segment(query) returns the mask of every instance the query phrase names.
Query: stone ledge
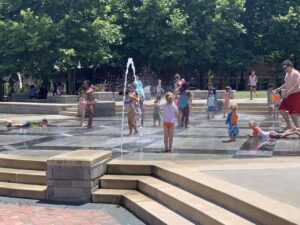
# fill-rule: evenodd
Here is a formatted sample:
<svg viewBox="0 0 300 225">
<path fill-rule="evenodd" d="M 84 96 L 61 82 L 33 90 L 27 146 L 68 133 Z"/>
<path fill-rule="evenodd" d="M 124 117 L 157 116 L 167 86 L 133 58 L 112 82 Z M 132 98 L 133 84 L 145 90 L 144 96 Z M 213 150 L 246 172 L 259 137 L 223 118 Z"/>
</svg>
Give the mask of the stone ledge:
<svg viewBox="0 0 300 225">
<path fill-rule="evenodd" d="M 110 159 L 112 156 L 112 152 L 108 151 L 103 151 L 83 150 L 77 150 L 79 151 L 74 151 L 65 153 L 57 156 L 55 156 L 47 160 L 47 165 L 52 165 L 71 166 L 91 166 L 96 164 L 104 160 Z"/>
</svg>

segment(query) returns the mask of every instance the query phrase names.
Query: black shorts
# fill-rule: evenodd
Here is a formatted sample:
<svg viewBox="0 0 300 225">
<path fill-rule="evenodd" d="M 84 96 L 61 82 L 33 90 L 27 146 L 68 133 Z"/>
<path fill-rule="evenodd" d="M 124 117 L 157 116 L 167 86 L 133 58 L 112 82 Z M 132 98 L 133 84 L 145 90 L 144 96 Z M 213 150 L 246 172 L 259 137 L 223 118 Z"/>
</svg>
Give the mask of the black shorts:
<svg viewBox="0 0 300 225">
<path fill-rule="evenodd" d="M 257 88 L 257 86 L 251 86 L 251 85 L 248 87 L 253 88 Z"/>
</svg>

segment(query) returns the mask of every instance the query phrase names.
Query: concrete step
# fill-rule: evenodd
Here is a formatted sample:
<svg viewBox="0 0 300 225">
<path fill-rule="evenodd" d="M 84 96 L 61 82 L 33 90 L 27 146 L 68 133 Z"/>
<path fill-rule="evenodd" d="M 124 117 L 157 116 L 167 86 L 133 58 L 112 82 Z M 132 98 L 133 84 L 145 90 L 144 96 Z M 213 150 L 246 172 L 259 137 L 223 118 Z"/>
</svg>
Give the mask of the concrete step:
<svg viewBox="0 0 300 225">
<path fill-rule="evenodd" d="M 46 169 L 46 158 L 38 157 L 19 156 L 15 155 L 0 154 L 0 167 L 9 168 L 21 169 L 30 170 L 36 170 L 45 171 Z"/>
<path fill-rule="evenodd" d="M 78 115 L 78 113 L 76 112 L 62 111 L 58 114 L 65 116 L 72 116 L 77 117 Z"/>
<path fill-rule="evenodd" d="M 100 203 L 121 204 L 124 206 L 147 224 L 162 225 L 168 224 L 173 225 L 177 224 L 184 225 L 188 225 L 195 224 L 179 215 L 152 199 L 134 190 L 118 190 L 104 189 L 100 189 L 93 193 L 93 203 Z"/>
<path fill-rule="evenodd" d="M 300 210 L 294 207 L 267 197 L 258 193 L 213 177 L 201 173 L 197 173 L 184 167 L 172 163 L 164 164 L 142 161 L 124 161 L 114 160 L 107 165 L 107 174 L 114 175 L 151 175 L 161 179 L 181 189 L 221 206 L 258 224 L 267 225 L 291 225 L 300 224 Z"/>
<path fill-rule="evenodd" d="M 119 187 L 126 189 L 136 189 L 157 201 L 163 203 L 167 207 L 184 217 L 190 220 L 204 225 L 217 224 L 221 225 L 228 224 L 236 225 L 237 224 L 241 225 L 245 224 L 249 225 L 253 223 L 223 208 L 218 206 L 170 184 L 150 176 L 133 176 L 111 175 L 107 175 L 101 178 L 101 188 L 108 189 Z"/>
<path fill-rule="evenodd" d="M 24 198 L 37 199 L 41 200 L 46 199 L 46 186 L 42 185 L 24 184 L 15 183 L 7 182 L 0 182 L 0 195 L 3 196 L 11 197 Z"/>
<path fill-rule="evenodd" d="M 45 185 L 46 183 L 46 175 L 45 171 L 29 170 L 18 169 L 12 168 L 0 168 L 0 181 L 3 182 L 8 182 L 19 183 L 30 184 Z"/>
<path fill-rule="evenodd" d="M 65 111 L 70 112 L 76 112 L 77 113 L 78 112 L 78 108 L 77 107 L 75 108 L 66 108 Z"/>
</svg>

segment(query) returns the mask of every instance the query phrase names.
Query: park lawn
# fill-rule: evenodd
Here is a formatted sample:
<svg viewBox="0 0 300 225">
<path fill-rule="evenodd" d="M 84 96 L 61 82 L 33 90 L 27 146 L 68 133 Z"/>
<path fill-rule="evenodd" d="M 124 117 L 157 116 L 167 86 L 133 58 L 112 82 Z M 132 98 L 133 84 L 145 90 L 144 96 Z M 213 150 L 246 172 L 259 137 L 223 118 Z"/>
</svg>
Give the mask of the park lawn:
<svg viewBox="0 0 300 225">
<path fill-rule="evenodd" d="M 250 92 L 248 91 L 237 91 L 234 96 L 235 99 L 241 99 L 250 98 Z M 257 91 L 257 93 L 258 97 L 256 97 L 254 94 L 253 97 L 255 98 L 267 98 L 267 91 Z"/>
</svg>

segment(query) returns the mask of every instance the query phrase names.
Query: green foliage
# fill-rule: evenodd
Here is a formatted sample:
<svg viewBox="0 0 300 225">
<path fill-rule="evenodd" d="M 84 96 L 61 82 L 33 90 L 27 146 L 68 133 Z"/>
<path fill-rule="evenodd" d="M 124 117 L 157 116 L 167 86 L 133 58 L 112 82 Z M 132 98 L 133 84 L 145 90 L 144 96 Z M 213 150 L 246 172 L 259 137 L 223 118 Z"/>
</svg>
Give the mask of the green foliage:
<svg viewBox="0 0 300 225">
<path fill-rule="evenodd" d="M 168 73 L 168 71 L 183 71 L 187 73 L 202 73 L 222 71 L 232 74 L 236 71 L 256 63 L 258 58 L 264 57 L 271 63 L 278 63 L 285 58 L 289 57 L 297 64 L 300 52 L 300 7 L 297 0 L 271 0 L 265 1 L 253 0 L 107 0 L 0 0 L 0 76 L 5 76 L 21 72 L 24 76 L 29 75 L 46 79 L 57 71 L 65 71 L 75 68 L 79 60 L 84 68 L 96 68 L 109 65 L 115 65 L 129 57 L 133 57 L 139 68 L 146 68 L 159 73 Z"/>
</svg>

